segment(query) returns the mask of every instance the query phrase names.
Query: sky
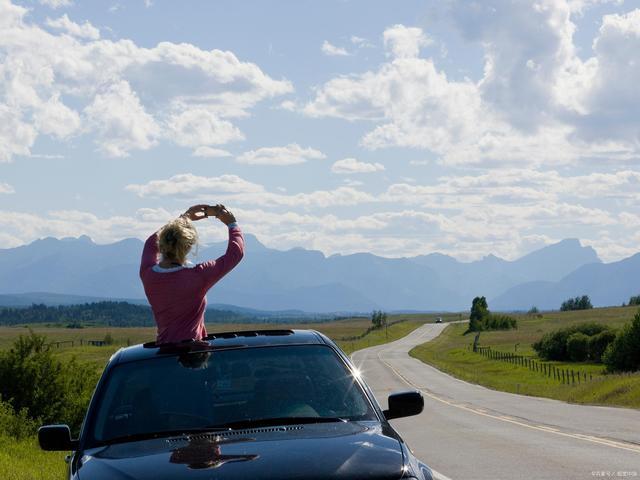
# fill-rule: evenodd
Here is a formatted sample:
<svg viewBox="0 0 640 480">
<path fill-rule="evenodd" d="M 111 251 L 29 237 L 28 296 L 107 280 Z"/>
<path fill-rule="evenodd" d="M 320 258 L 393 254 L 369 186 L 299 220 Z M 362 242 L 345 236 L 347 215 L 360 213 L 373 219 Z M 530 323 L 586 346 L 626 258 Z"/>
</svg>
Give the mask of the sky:
<svg viewBox="0 0 640 480">
<path fill-rule="evenodd" d="M 47 236 L 63 237 L 87 235 L 100 244 L 131 237 L 144 238 L 194 203 L 225 203 L 246 231 L 271 248 L 304 247 L 330 254 L 367 252 L 392 258 L 440 252 L 468 262 L 492 253 L 509 260 L 568 237 L 594 247 L 604 261 L 616 261 L 640 251 L 640 0 L 401 0 L 163 1 L 0 0 L 0 249 L 19 246 Z M 225 239 L 225 227 L 211 219 L 197 223 L 203 244 Z"/>
</svg>

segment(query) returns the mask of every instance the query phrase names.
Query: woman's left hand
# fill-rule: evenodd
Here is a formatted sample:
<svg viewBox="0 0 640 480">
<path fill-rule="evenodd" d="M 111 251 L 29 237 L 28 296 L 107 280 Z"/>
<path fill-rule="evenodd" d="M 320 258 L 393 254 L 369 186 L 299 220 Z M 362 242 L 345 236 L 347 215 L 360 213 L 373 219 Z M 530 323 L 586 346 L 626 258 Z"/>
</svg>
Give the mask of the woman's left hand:
<svg viewBox="0 0 640 480">
<path fill-rule="evenodd" d="M 190 219 L 192 221 L 197 221 L 202 219 L 207 218 L 207 210 L 208 206 L 203 204 L 195 205 L 191 207 L 184 213 L 180 216 Z"/>
</svg>

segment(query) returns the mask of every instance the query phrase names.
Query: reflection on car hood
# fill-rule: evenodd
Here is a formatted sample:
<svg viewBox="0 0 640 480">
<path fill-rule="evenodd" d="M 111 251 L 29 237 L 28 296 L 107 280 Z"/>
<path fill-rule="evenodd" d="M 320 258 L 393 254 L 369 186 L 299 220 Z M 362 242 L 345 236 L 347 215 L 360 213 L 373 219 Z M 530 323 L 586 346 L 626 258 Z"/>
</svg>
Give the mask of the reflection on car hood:
<svg viewBox="0 0 640 480">
<path fill-rule="evenodd" d="M 402 472 L 403 459 L 400 444 L 392 431 L 384 432 L 377 422 L 349 422 L 260 428 L 221 433 L 201 434 L 124 443 L 87 450 L 79 461 L 77 473 L 81 479 L 139 480 L 192 479 L 294 479 L 400 479 Z"/>
</svg>

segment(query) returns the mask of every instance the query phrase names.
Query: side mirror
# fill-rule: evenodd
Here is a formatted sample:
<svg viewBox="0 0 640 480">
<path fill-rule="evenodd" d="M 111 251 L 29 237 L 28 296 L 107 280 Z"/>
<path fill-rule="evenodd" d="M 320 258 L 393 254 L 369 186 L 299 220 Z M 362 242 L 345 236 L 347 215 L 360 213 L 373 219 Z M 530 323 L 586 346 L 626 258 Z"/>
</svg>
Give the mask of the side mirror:
<svg viewBox="0 0 640 480">
<path fill-rule="evenodd" d="M 422 412 L 424 407 L 424 400 L 422 394 L 418 391 L 405 391 L 392 394 L 388 397 L 389 409 L 383 412 L 387 420 L 416 415 Z"/>
<path fill-rule="evenodd" d="M 78 446 L 78 441 L 72 439 L 69 427 L 66 425 L 49 425 L 47 426 L 43 426 L 38 429 L 38 440 L 41 449 L 47 451 L 69 451 L 76 450 Z"/>
</svg>

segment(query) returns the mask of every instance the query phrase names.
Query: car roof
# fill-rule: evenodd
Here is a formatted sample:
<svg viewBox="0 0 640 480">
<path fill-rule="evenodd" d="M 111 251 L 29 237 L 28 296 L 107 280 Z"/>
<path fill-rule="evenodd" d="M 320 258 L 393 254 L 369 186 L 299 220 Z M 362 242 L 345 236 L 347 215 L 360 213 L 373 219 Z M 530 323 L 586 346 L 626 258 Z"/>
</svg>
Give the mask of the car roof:
<svg viewBox="0 0 640 480">
<path fill-rule="evenodd" d="M 185 341 L 177 343 L 158 344 L 154 341 L 121 349 L 111 358 L 110 363 L 119 363 L 189 352 L 214 350 L 219 349 L 288 345 L 327 344 L 331 342 L 322 334 L 314 330 L 294 329 L 262 329 L 258 330 L 245 330 L 210 333 L 200 341 Z"/>
</svg>

